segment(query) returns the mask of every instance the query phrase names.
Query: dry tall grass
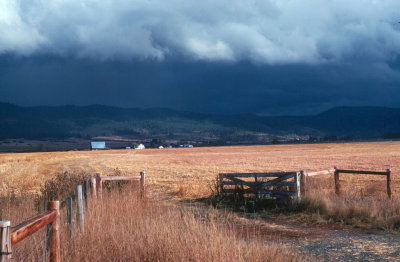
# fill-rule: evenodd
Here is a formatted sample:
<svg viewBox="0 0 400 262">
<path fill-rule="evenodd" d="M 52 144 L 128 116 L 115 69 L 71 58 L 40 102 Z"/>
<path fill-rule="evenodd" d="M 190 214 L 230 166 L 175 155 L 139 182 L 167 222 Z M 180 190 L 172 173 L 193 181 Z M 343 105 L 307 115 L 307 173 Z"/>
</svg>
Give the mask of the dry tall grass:
<svg viewBox="0 0 400 262">
<path fill-rule="evenodd" d="M 305 210 L 312 214 L 315 220 L 321 221 L 322 220 L 326 221 L 339 222 L 346 224 L 353 225 L 365 228 L 373 228 L 391 231 L 400 229 L 400 198 L 396 196 L 389 200 L 386 196 L 372 196 L 374 195 L 361 196 L 351 191 L 347 191 L 338 196 L 333 193 L 325 193 L 322 191 L 314 191 L 307 194 L 307 196 L 303 201 L 303 205 Z"/>
<path fill-rule="evenodd" d="M 307 181 L 307 187 L 306 198 L 303 202 L 305 209 L 317 220 L 340 222 L 347 224 L 368 228 L 374 228 L 386 230 L 400 230 L 400 197 L 395 193 L 392 199 L 388 199 L 386 189 L 386 177 L 344 174 L 340 176 L 341 184 L 341 195 L 336 195 L 334 191 L 334 180 L 332 175 L 325 175 L 318 177 L 309 177 Z"/>
<path fill-rule="evenodd" d="M 86 213 L 84 233 L 75 234 L 73 242 L 69 237 L 67 225 L 63 219 L 61 247 L 63 261 L 310 261 L 310 258 L 299 256 L 297 252 L 275 243 L 268 243 L 255 239 L 245 239 L 239 236 L 235 228 L 235 223 L 230 214 L 206 208 L 194 208 L 182 207 L 151 202 L 143 203 L 132 190 L 124 191 L 120 192 L 116 191 L 104 195 L 103 201 L 91 209 L 90 214 Z M 45 229 L 16 245 L 14 249 L 14 257 L 16 261 L 39 261 L 45 237 Z M 15 221 L 21 219 L 22 215 L 31 214 L 27 206 L 30 202 L 22 202 L 18 209 L 9 204 L 3 212 L 1 219 L 7 218 Z M 65 219 L 65 213 L 61 216 Z"/>
</svg>

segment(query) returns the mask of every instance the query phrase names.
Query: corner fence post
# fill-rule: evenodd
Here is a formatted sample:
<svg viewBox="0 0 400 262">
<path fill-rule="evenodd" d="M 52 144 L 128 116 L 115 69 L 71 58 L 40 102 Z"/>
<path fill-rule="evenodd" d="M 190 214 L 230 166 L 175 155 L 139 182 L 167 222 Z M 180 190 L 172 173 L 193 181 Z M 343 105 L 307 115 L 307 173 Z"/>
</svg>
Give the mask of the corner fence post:
<svg viewBox="0 0 400 262">
<path fill-rule="evenodd" d="M 295 188 L 295 192 L 298 203 L 299 202 L 301 201 L 301 192 L 302 188 L 301 190 L 300 177 L 300 172 L 296 172 L 294 175 Z"/>
<path fill-rule="evenodd" d="M 387 193 L 390 200 L 392 197 L 391 182 L 391 169 L 388 169 L 386 170 L 387 174 Z"/>
<path fill-rule="evenodd" d="M 66 198 L 67 212 L 67 217 L 70 230 L 70 236 L 72 240 L 74 236 L 73 214 L 72 201 L 72 197 L 70 196 Z"/>
<path fill-rule="evenodd" d="M 84 230 L 84 219 L 83 206 L 82 191 L 82 187 L 83 186 L 79 185 L 77 186 L 76 187 L 76 196 L 77 214 L 77 221 L 81 231 L 83 232 Z"/>
<path fill-rule="evenodd" d="M 59 201 L 52 201 L 48 202 L 48 209 L 49 211 L 54 210 L 56 210 L 57 215 L 55 220 L 52 223 L 50 234 L 50 262 L 60 262 L 61 260 L 60 245 L 60 205 Z"/>
<path fill-rule="evenodd" d="M 335 192 L 338 196 L 340 193 L 340 188 L 339 173 L 338 169 L 335 165 L 334 170 L 335 170 L 334 173 L 335 190 Z"/>
<path fill-rule="evenodd" d="M 145 172 L 141 171 L 143 172 L 140 172 L 140 190 L 141 198 L 144 199 L 145 199 L 146 195 L 145 180 Z"/>
<path fill-rule="evenodd" d="M 307 183 L 307 175 L 305 170 L 301 170 L 300 173 L 300 177 L 301 175 L 300 179 L 301 193 L 302 196 L 305 196 Z"/>
<path fill-rule="evenodd" d="M 96 173 L 96 180 L 97 194 L 97 198 L 101 200 L 102 198 L 102 184 L 101 173 Z"/>
<path fill-rule="evenodd" d="M 10 221 L 0 221 L 0 262 L 9 262 L 11 261 L 12 253 L 11 238 L 10 225 Z"/>
</svg>

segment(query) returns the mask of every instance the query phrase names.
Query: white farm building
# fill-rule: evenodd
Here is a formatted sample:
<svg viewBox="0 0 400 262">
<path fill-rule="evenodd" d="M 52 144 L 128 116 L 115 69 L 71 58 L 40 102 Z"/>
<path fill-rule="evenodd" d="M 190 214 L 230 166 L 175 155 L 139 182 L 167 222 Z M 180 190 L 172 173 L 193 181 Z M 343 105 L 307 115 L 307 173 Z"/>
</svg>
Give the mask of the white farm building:
<svg viewBox="0 0 400 262">
<path fill-rule="evenodd" d="M 135 146 L 135 149 L 145 149 L 145 146 L 143 144 L 139 144 L 136 148 Z"/>
</svg>

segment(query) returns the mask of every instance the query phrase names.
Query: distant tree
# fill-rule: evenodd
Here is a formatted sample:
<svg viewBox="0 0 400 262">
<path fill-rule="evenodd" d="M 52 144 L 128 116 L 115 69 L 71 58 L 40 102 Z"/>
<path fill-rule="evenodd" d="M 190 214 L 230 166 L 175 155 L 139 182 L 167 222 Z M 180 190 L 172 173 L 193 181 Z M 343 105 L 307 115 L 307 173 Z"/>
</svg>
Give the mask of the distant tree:
<svg viewBox="0 0 400 262">
<path fill-rule="evenodd" d="M 318 140 L 318 138 L 316 137 L 311 136 L 308 138 L 308 142 L 317 142 Z"/>
<path fill-rule="evenodd" d="M 386 133 L 382 135 L 382 138 L 385 139 L 400 139 L 400 133 Z"/>
<path fill-rule="evenodd" d="M 337 136 L 332 135 L 330 136 L 325 136 L 323 139 L 323 141 L 337 141 L 337 139 L 338 141 Z"/>
<path fill-rule="evenodd" d="M 276 138 L 274 138 L 271 143 L 274 144 L 281 144 L 281 142 Z"/>
<path fill-rule="evenodd" d="M 164 139 L 160 138 L 153 138 L 151 142 L 153 144 L 156 146 L 159 146 L 165 144 L 165 143 Z"/>
</svg>

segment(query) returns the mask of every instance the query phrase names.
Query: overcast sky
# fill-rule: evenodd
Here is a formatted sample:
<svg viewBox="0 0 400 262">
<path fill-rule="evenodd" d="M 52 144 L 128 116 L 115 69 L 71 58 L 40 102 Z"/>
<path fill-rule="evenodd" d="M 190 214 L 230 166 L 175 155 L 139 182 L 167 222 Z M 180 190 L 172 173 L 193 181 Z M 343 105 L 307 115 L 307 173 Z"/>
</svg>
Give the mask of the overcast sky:
<svg viewBox="0 0 400 262">
<path fill-rule="evenodd" d="M 2 0 L 0 4 L 0 101 L 22 105 L 103 104 L 127 107 L 167 107 L 201 112 L 279 114 L 314 114 L 334 106 L 349 105 L 383 105 L 400 108 L 400 0 L 266 0 L 262 1 L 240 0 L 143 0 L 139 1 L 117 0 L 57 0 L 53 1 L 35 0 Z"/>
</svg>

